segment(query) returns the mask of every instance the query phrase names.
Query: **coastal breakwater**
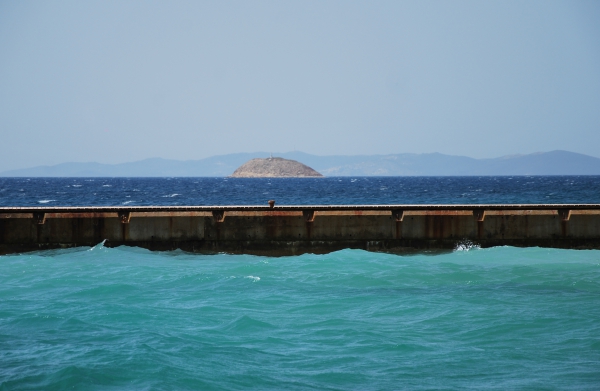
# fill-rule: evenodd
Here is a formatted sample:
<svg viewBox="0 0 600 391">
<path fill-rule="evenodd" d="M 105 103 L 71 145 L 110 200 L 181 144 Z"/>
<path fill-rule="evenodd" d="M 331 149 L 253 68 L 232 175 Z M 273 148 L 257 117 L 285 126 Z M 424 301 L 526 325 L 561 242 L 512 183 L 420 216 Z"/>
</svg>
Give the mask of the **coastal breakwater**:
<svg viewBox="0 0 600 391">
<path fill-rule="evenodd" d="M 568 248 L 600 248 L 600 204 L 526 204 L 522 205 L 330 205 L 272 206 L 182 206 L 108 207 L 10 207 L 0 208 L 0 254 L 45 249 L 95 245 L 106 240 L 105 245 L 112 247 L 123 245 L 136 246 L 154 250 L 180 249 L 195 252 L 225 252 L 272 255 L 286 255 L 310 252 L 321 253 L 346 248 L 356 248 L 374 251 L 401 252 L 414 249 L 451 249 L 467 241 L 485 247 L 504 245 Z"/>
</svg>

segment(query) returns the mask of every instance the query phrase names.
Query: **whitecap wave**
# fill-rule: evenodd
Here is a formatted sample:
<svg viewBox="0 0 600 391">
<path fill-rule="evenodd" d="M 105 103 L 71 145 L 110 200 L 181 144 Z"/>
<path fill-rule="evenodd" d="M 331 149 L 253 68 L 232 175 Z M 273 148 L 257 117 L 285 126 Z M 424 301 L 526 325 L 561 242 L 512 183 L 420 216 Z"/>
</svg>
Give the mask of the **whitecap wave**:
<svg viewBox="0 0 600 391">
<path fill-rule="evenodd" d="M 174 193 L 173 194 L 161 196 L 164 198 L 168 198 L 166 197 L 170 198 L 178 196 L 179 196 L 182 194 Z"/>
<path fill-rule="evenodd" d="M 260 277 L 256 276 L 248 275 L 250 276 L 245 276 L 244 278 L 250 279 L 254 282 L 260 281 Z"/>
<path fill-rule="evenodd" d="M 54 202 L 57 200 L 49 199 L 50 200 L 45 199 L 43 200 L 39 200 L 38 203 L 44 204 L 52 202 Z"/>
</svg>

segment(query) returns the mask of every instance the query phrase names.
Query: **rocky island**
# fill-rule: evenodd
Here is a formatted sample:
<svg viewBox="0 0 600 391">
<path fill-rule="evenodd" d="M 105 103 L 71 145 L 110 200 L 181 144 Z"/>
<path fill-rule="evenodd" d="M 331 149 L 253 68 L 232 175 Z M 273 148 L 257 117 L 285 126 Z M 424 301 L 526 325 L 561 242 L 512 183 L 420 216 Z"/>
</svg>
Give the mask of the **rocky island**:
<svg viewBox="0 0 600 391">
<path fill-rule="evenodd" d="M 259 178 L 262 177 L 323 177 L 323 175 L 311 168 L 297 161 L 275 157 L 268 158 L 258 158 L 250 160 L 235 170 L 231 177 Z"/>
</svg>

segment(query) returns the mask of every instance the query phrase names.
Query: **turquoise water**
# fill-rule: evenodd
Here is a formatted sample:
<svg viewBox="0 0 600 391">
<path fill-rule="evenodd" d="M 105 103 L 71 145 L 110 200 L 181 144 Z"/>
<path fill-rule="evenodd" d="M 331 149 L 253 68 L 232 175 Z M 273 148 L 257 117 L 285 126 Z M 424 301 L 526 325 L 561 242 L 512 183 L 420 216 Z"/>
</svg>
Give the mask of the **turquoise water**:
<svg viewBox="0 0 600 391">
<path fill-rule="evenodd" d="M 0 389 L 126 389 L 130 390 L 177 389 L 203 390 L 270 389 L 386 390 L 395 389 L 554 389 L 593 390 L 600 388 L 600 251 L 585 251 L 503 247 L 403 256 L 347 250 L 321 255 L 269 258 L 244 255 L 199 255 L 180 252 L 151 252 L 134 247 L 107 248 L 97 247 L 0 256 Z"/>
</svg>

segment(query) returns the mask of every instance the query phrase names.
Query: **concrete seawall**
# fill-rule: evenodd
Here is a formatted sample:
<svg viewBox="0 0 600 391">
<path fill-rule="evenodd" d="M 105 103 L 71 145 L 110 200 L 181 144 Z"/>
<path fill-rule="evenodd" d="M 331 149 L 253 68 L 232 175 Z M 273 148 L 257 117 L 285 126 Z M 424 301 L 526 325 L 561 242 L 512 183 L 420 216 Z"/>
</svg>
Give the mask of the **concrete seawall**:
<svg viewBox="0 0 600 391">
<path fill-rule="evenodd" d="M 198 252 L 224 252 L 280 255 L 310 252 L 320 253 L 345 248 L 358 248 L 376 251 L 400 252 L 412 249 L 442 249 L 453 248 L 462 241 L 467 240 L 485 247 L 502 245 L 571 248 L 600 248 L 600 204 L 538 205 L 405 205 L 277 206 L 272 208 L 267 206 L 89 207 L 40 208 L 30 207 L 0 208 L 0 254 L 43 249 L 95 245 L 106 239 L 106 246 L 130 245 L 156 250 L 180 249 Z"/>
</svg>

